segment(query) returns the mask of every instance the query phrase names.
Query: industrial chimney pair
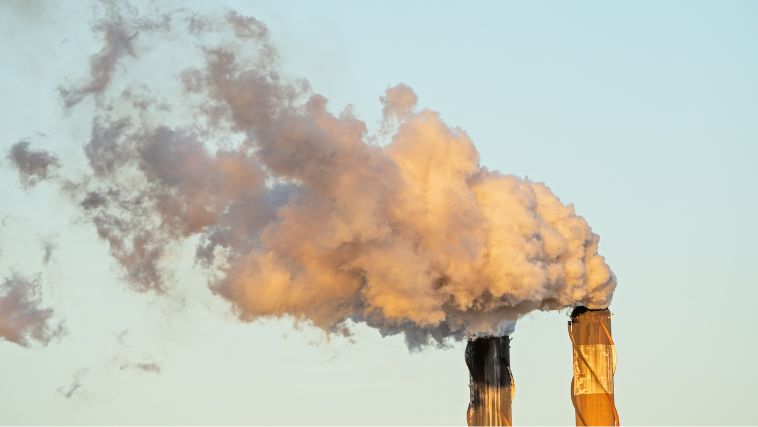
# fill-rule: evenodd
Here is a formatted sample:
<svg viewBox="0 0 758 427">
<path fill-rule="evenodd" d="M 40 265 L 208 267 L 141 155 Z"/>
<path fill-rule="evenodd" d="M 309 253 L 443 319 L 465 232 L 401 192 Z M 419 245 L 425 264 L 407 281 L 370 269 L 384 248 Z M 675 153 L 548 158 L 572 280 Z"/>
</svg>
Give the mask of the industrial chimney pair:
<svg viewBox="0 0 758 427">
<path fill-rule="evenodd" d="M 613 377 L 616 366 L 615 349 L 611 333 L 611 314 L 608 309 L 594 310 L 583 307 L 577 307 L 572 311 L 569 323 L 569 335 L 573 349 L 573 376 L 571 388 L 572 403 L 575 409 L 577 426 L 616 426 L 620 424 L 614 401 Z M 511 405 L 515 392 L 515 386 L 510 367 L 509 336 L 477 338 L 469 341 L 466 348 L 465 358 L 470 374 L 470 401 L 467 413 L 467 425 L 500 426 L 512 426 L 512 412 Z"/>
</svg>

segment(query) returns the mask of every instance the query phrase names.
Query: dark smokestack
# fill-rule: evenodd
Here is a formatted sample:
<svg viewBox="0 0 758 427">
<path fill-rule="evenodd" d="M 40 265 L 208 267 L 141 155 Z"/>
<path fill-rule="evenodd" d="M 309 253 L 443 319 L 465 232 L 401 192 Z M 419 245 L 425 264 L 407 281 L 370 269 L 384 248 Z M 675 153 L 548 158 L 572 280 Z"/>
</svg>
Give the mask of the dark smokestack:
<svg viewBox="0 0 758 427">
<path fill-rule="evenodd" d="M 577 426 L 608 426 L 619 425 L 618 413 L 615 406 L 613 376 L 615 372 L 616 362 L 615 348 L 611 333 L 611 314 L 608 309 L 594 310 L 579 306 L 573 310 L 569 324 L 569 334 L 573 348 L 573 366 L 574 376 L 572 380 L 572 401 L 575 408 Z"/>
<path fill-rule="evenodd" d="M 507 335 L 502 337 L 486 337 L 478 338 L 468 341 L 465 356 L 466 361 L 470 374 L 470 401 L 467 413 L 467 425 L 498 426 L 512 426 L 512 415 L 511 404 L 515 390 L 513 379 L 510 366 L 509 343 L 510 339 Z"/>
</svg>

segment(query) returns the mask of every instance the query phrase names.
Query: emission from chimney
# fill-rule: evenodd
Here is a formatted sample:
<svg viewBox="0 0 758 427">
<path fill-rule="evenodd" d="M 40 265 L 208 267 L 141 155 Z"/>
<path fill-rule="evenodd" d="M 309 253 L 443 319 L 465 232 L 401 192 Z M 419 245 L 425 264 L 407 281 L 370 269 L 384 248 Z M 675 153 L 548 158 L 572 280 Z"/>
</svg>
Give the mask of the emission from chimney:
<svg viewBox="0 0 758 427">
<path fill-rule="evenodd" d="M 573 348 L 573 376 L 571 389 L 573 405 L 575 409 L 577 426 L 619 426 L 619 420 L 618 413 L 615 406 L 613 377 L 616 367 L 616 354 L 611 332 L 611 314 L 608 309 L 592 310 L 581 306 L 575 308 L 571 314 L 571 319 L 568 324 L 569 334 Z"/>
<path fill-rule="evenodd" d="M 469 426 L 512 426 L 512 402 L 515 392 L 515 386 L 510 368 L 509 335 L 500 337 L 483 337 L 469 340 L 466 347 L 465 358 L 470 374 L 470 401 L 467 412 L 467 422 Z"/>
</svg>

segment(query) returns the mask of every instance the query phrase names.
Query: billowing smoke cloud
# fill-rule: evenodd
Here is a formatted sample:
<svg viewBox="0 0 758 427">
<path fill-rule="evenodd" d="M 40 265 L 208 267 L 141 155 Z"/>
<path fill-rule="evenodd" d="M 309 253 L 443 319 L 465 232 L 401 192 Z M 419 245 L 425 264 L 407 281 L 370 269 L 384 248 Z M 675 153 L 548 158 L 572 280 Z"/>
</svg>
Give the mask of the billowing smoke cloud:
<svg viewBox="0 0 758 427">
<path fill-rule="evenodd" d="M 446 125 L 435 111 L 417 108 L 417 95 L 406 85 L 391 86 L 381 99 L 385 119 L 378 136 L 349 111 L 331 113 L 325 97 L 312 93 L 306 81 L 284 79 L 277 69 L 278 56 L 263 23 L 231 12 L 223 18 L 201 17 L 178 11 L 152 25 L 113 12 L 94 28 L 104 35 L 105 46 L 91 61 L 91 75 L 82 86 L 62 90 L 66 109 L 95 94 L 97 100 L 90 141 L 83 147 L 93 174 L 63 187 L 75 197 L 125 271 L 129 282 L 137 291 L 162 291 L 170 280 L 166 247 L 196 237 L 198 261 L 207 268 L 212 290 L 229 301 L 242 319 L 288 316 L 330 331 L 343 331 L 348 322 L 364 322 L 385 334 L 404 333 L 410 347 L 478 334 L 497 334 L 527 311 L 560 309 L 580 304 L 595 308 L 608 306 L 616 281 L 598 250 L 598 237 L 570 205 L 563 204 L 545 185 L 483 168 L 473 142 L 463 130 Z M 173 43 L 191 39 L 189 46 L 171 46 L 175 56 L 199 60 L 170 72 L 156 66 L 154 73 L 165 73 L 151 87 L 149 78 L 136 83 L 129 81 L 130 71 L 148 69 L 149 47 Z M 164 87 L 178 81 L 182 84 L 173 93 Z"/>
<path fill-rule="evenodd" d="M 60 163 L 56 156 L 45 151 L 39 150 L 39 151 L 30 149 L 30 140 L 24 139 L 12 145 L 8 153 L 7 158 L 11 165 L 18 171 L 20 180 L 24 188 L 30 188 L 39 182 L 51 177 L 56 169 L 60 167 Z"/>
<path fill-rule="evenodd" d="M 13 275 L 0 283 L 0 338 L 27 347 L 36 342 L 42 345 L 46 345 L 51 341 L 61 336 L 64 331 L 62 324 L 55 322 L 52 308 L 41 308 L 40 285 L 38 279 L 30 279 L 17 275 Z"/>
</svg>

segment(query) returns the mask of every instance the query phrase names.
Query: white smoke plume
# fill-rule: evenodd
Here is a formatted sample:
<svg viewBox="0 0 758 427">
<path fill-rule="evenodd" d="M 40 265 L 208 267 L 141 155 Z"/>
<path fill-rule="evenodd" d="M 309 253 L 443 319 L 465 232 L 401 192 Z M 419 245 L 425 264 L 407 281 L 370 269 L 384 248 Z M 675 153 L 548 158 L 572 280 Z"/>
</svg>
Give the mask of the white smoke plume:
<svg viewBox="0 0 758 427">
<path fill-rule="evenodd" d="M 27 278 L 17 275 L 13 275 L 0 283 L 0 338 L 15 343 L 24 347 L 29 347 L 35 342 L 44 346 L 64 333 L 63 325 L 55 321 L 52 308 L 41 308 L 40 284 L 38 280 Z"/>
<path fill-rule="evenodd" d="M 93 173 L 77 182 L 61 182 L 93 223 L 137 291 L 162 291 L 171 277 L 165 247 L 198 236 L 197 259 L 208 271 L 211 290 L 229 301 L 242 320 L 286 316 L 332 331 L 343 331 L 348 322 L 364 322 L 386 334 L 404 333 L 410 347 L 474 335 L 503 333 L 520 316 L 533 310 L 554 310 L 579 305 L 597 308 L 609 305 L 616 281 L 598 250 L 598 237 L 570 205 L 563 204 L 545 185 L 483 168 L 473 142 L 463 130 L 446 125 L 436 111 L 417 107 L 417 96 L 408 85 L 391 86 L 381 99 L 385 121 L 378 135 L 369 134 L 367 125 L 347 110 L 336 115 L 328 110 L 326 97 L 312 92 L 305 80 L 287 80 L 277 69 L 278 55 L 262 22 L 232 12 L 224 17 L 201 17 L 177 10 L 147 26 L 144 21 L 113 10 L 94 27 L 103 34 L 104 46 L 91 60 L 91 74 L 82 85 L 61 89 L 66 109 L 92 96 L 96 98 L 91 137 L 83 148 Z M 143 79 L 129 80 L 131 70 L 150 70 L 151 46 L 165 46 L 196 62 L 167 72 L 165 64 Z M 182 82 L 172 93 L 165 82 Z"/>
</svg>

